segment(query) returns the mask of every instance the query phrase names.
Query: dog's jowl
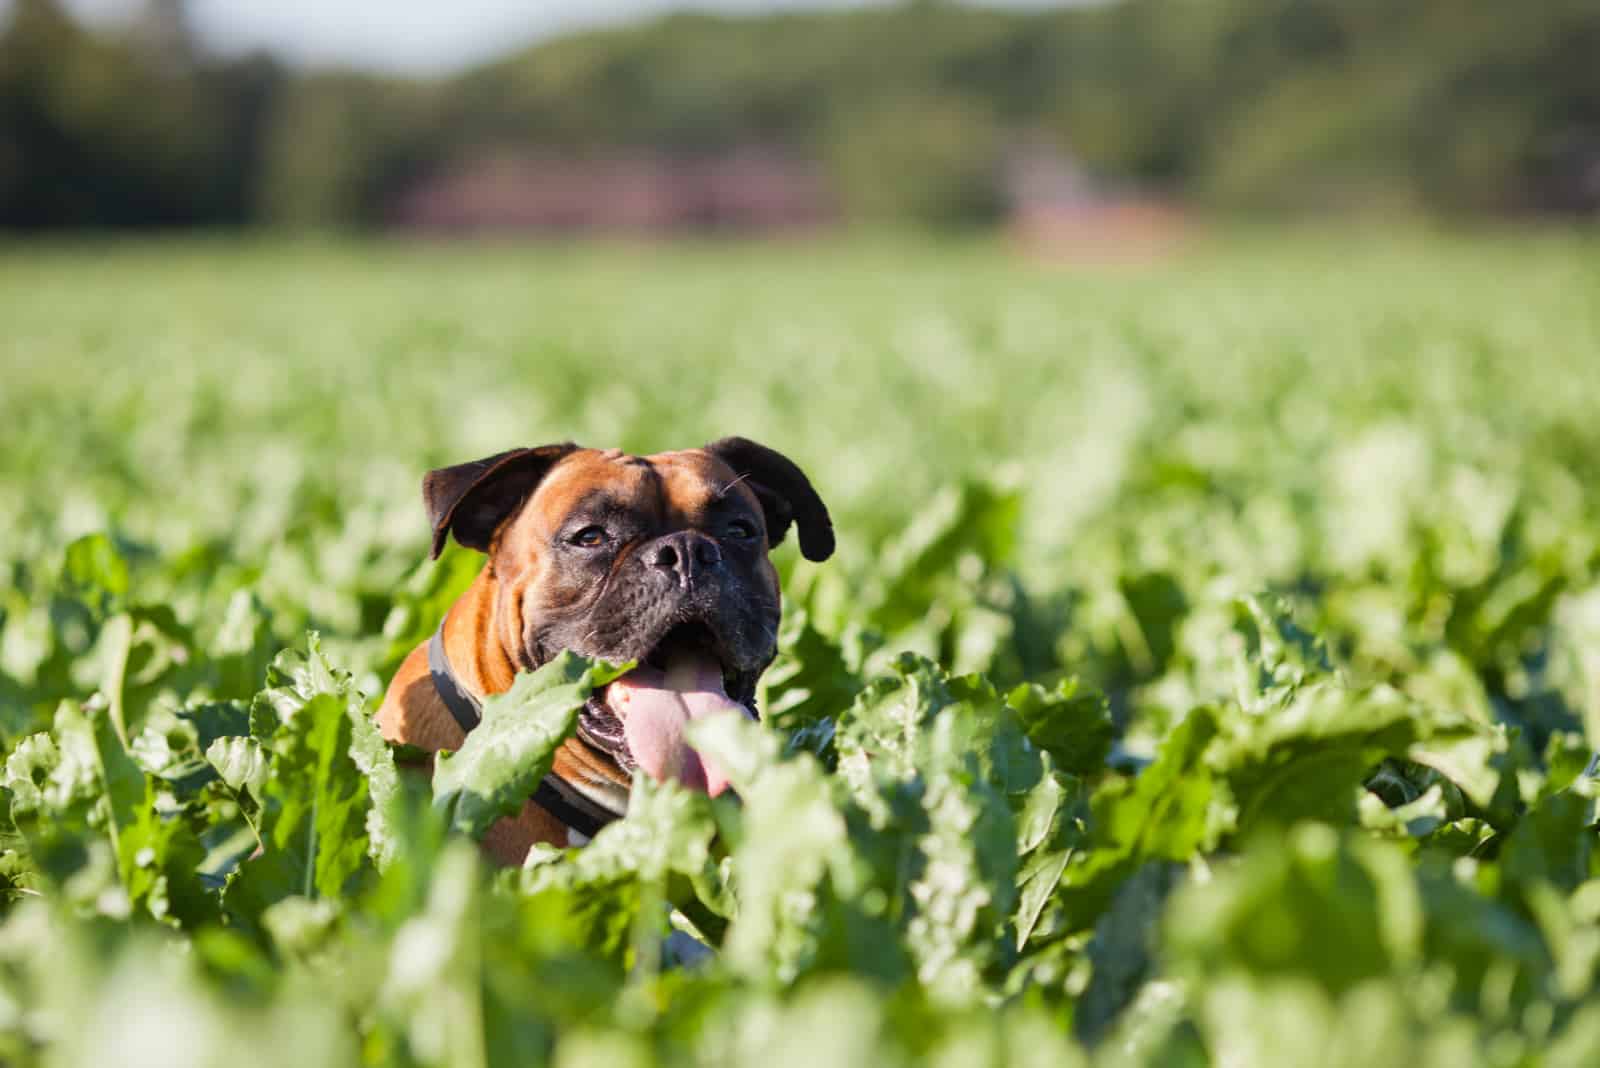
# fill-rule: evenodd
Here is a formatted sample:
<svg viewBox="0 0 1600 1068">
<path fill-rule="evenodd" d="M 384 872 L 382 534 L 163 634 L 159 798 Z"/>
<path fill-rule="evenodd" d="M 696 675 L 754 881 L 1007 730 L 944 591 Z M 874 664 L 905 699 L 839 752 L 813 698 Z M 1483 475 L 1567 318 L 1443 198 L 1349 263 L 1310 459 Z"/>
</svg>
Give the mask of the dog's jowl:
<svg viewBox="0 0 1600 1068">
<path fill-rule="evenodd" d="M 422 485 L 437 557 L 450 537 L 487 555 L 481 573 L 449 610 L 432 639 L 413 650 L 392 680 L 377 717 L 385 737 L 429 751 L 458 748 L 477 721 L 482 697 L 508 690 L 518 672 L 537 668 L 563 650 L 639 666 L 595 694 L 581 713 L 577 732 L 558 751 L 552 772 L 516 817 L 499 821 L 484 838 L 490 853 L 503 863 L 519 864 L 533 843 L 577 844 L 626 811 L 628 789 L 636 769 L 717 795 L 728 785 L 720 768 L 685 744 L 684 727 L 694 718 L 721 713 L 755 716 L 756 681 L 775 655 L 781 601 L 777 575 L 767 555 L 794 525 L 804 557 L 819 562 L 833 553 L 834 537 L 826 508 L 802 471 L 784 455 L 743 438 L 727 438 L 698 449 L 641 456 L 564 444 L 514 450 L 428 473 Z"/>
</svg>

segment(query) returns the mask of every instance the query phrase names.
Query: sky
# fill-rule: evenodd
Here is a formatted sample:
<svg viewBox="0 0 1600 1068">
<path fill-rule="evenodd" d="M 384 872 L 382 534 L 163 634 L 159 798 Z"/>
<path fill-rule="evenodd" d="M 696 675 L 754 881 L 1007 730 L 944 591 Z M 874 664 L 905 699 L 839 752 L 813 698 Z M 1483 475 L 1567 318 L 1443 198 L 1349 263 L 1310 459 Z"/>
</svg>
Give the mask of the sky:
<svg viewBox="0 0 1600 1068">
<path fill-rule="evenodd" d="M 565 30 L 625 21 L 684 9 L 745 13 L 786 9 L 849 8 L 883 0 L 188 0 L 192 26 L 210 48 L 229 54 L 265 47 L 296 65 L 337 65 L 420 74 L 447 73 Z M 66 6 L 89 19 L 113 20 L 139 7 L 144 0 L 65 0 Z M 992 6 L 1035 8 L 1060 5 L 1068 0 L 977 0 Z M 0 0 L 2 14 L 9 0 Z"/>
</svg>

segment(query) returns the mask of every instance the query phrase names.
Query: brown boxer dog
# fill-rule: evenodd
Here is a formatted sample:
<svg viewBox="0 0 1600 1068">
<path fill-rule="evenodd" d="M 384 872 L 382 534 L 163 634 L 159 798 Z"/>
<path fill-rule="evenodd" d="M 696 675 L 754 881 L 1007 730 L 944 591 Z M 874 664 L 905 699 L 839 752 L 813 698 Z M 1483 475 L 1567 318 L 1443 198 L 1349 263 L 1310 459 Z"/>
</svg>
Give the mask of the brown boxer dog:
<svg viewBox="0 0 1600 1068">
<path fill-rule="evenodd" d="M 519 449 L 427 473 L 422 486 L 437 559 L 449 537 L 488 556 L 482 571 L 449 610 L 433 638 L 411 652 L 391 682 L 377 718 L 384 737 L 428 751 L 457 750 L 477 720 L 482 699 L 510 688 L 517 673 L 538 668 L 564 649 L 613 662 L 637 661 L 639 666 L 590 697 L 575 733 L 557 752 L 552 772 L 516 817 L 499 820 L 485 836 L 485 847 L 502 864 L 520 865 L 532 844 L 581 845 L 601 826 L 625 813 L 634 770 L 716 794 L 727 786 L 722 772 L 684 743 L 683 728 L 692 718 L 729 712 L 755 717 L 755 683 L 775 656 L 781 602 L 778 579 L 767 554 L 794 524 L 803 556 L 817 562 L 831 556 L 835 540 L 828 511 L 804 474 L 789 458 L 736 436 L 695 449 L 642 457 L 563 444 Z"/>
</svg>

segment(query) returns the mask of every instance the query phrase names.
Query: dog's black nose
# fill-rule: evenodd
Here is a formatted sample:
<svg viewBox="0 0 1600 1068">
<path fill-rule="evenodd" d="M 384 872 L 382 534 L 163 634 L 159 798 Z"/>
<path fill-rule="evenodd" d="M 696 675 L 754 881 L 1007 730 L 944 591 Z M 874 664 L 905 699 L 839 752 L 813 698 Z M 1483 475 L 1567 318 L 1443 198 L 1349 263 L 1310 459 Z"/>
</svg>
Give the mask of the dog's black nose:
<svg viewBox="0 0 1600 1068">
<path fill-rule="evenodd" d="M 690 530 L 672 533 L 659 538 L 645 550 L 644 557 L 649 566 L 674 574 L 681 586 L 689 586 L 699 572 L 716 567 L 722 560 L 720 549 L 714 540 L 697 531 Z"/>
</svg>

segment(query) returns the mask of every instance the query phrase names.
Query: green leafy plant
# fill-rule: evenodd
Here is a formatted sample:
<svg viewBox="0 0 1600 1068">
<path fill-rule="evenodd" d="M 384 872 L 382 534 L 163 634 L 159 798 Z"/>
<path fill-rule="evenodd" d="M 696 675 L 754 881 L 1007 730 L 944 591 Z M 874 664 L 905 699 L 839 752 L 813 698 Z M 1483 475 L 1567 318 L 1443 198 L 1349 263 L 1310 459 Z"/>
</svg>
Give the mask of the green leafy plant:
<svg viewBox="0 0 1600 1068">
<path fill-rule="evenodd" d="M 781 256 L 765 250 L 566 251 L 140 247 L 0 260 L 7 446 L 0 458 L 0 1063 L 18 1064 L 726 1065 L 1587 1065 L 1600 1061 L 1596 601 L 1600 578 L 1594 250 L 1585 241 L 1439 238 L 1217 245 L 1186 264 L 1105 276 L 1026 269 L 977 247 L 927 256 L 886 244 Z M 427 775 L 380 737 L 372 717 L 384 684 L 481 566 L 465 549 L 426 564 L 417 472 L 516 439 L 664 447 L 713 438 L 737 421 L 801 459 L 835 511 L 842 548 L 823 568 L 776 550 L 786 603 L 777 659 L 760 683 L 761 723 L 711 718 L 690 730 L 735 786 L 717 799 L 640 778 L 626 815 L 578 850 L 537 847 L 520 869 L 493 871 L 474 839 L 530 795 L 588 695 L 620 670 L 565 654 L 484 703 L 484 723 Z M 650 389 L 588 357 L 649 352 Z M 446 356 L 483 359 L 471 389 L 438 373 Z M 303 313 L 324 290 L 340 294 L 340 315 Z"/>
</svg>

